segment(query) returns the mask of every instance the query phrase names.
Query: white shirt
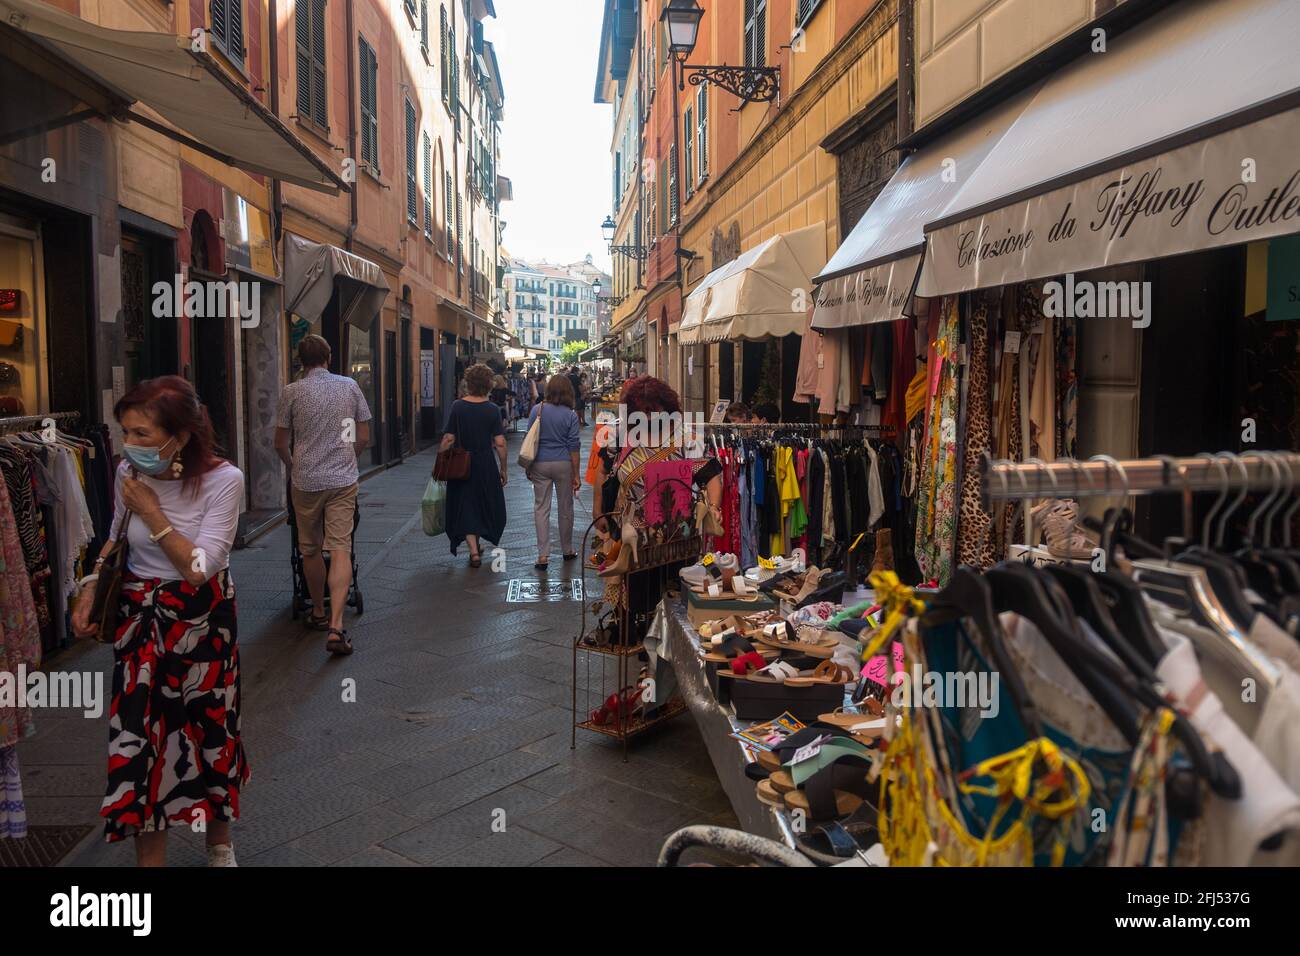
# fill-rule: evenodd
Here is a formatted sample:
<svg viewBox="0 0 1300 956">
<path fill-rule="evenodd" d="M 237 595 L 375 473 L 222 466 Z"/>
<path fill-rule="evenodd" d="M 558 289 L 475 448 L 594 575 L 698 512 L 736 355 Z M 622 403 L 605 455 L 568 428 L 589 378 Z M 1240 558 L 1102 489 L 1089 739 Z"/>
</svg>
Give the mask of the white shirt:
<svg viewBox="0 0 1300 956">
<path fill-rule="evenodd" d="M 202 476 L 199 486 L 191 493 L 180 480 L 161 480 L 142 475 L 140 479 L 158 495 L 161 508 L 174 532 L 193 542 L 197 567 L 211 576 L 228 567 L 230 553 L 236 534 L 244 485 L 244 476 L 238 468 L 226 461 Z M 183 577 L 158 543 L 151 541 L 149 527 L 136 514 L 129 523 L 127 532 L 130 545 L 127 563 L 130 571 L 140 577 L 176 581 Z M 129 464 L 123 461 L 117 472 L 113 534 L 116 538 L 125 510 L 121 480 L 130 474 Z"/>
</svg>

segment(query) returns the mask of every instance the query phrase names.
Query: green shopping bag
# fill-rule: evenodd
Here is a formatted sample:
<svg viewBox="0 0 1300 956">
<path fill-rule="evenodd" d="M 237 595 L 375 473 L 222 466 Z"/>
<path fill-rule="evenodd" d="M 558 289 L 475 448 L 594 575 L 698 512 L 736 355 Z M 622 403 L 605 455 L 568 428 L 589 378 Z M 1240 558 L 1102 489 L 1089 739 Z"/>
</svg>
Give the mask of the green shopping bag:
<svg viewBox="0 0 1300 956">
<path fill-rule="evenodd" d="M 422 524 L 424 533 L 429 536 L 437 536 L 446 532 L 446 502 L 447 486 L 446 482 L 431 479 L 427 486 L 421 502 Z"/>
</svg>

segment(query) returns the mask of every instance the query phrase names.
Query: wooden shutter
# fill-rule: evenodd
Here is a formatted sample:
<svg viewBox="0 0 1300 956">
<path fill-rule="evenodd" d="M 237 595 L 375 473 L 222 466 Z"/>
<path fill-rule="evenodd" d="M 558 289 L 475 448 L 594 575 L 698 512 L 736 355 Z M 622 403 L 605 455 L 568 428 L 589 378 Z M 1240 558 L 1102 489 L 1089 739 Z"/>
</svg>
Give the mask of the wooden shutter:
<svg viewBox="0 0 1300 956">
<path fill-rule="evenodd" d="M 446 8 L 444 4 L 440 8 L 440 52 L 441 90 L 444 101 L 450 101 L 450 80 L 448 63 L 449 51 L 449 42 L 448 21 Z"/>
<path fill-rule="evenodd" d="M 244 54 L 242 14 L 243 10 L 243 0 L 226 0 L 228 5 L 227 24 L 227 52 L 233 60 L 242 63 Z"/>
<path fill-rule="evenodd" d="M 432 238 L 433 232 L 433 188 L 432 155 L 432 144 L 428 133 L 423 133 L 423 175 L 424 197 L 423 201 L 424 223 L 424 230 L 426 237 Z"/>
<path fill-rule="evenodd" d="M 377 86 L 377 60 L 372 49 L 364 39 L 359 37 L 359 60 L 361 95 L 362 129 L 362 159 L 370 163 L 377 173 L 379 169 L 378 158 Z"/>
<path fill-rule="evenodd" d="M 456 198 L 456 222 L 455 226 L 456 238 L 456 258 L 462 272 L 464 271 L 463 243 L 462 238 L 463 233 L 462 228 L 462 220 L 463 208 L 462 197 L 459 191 L 457 191 Z"/>
<path fill-rule="evenodd" d="M 698 126 L 697 159 L 700 181 L 706 178 L 709 172 L 708 149 L 708 128 L 707 124 L 708 108 L 708 89 L 707 84 L 701 84 L 697 92 L 697 122 Z"/>
<path fill-rule="evenodd" d="M 408 222 L 418 224 L 417 147 L 418 141 L 416 126 L 416 113 L 413 105 L 408 98 L 405 102 L 406 140 L 406 160 L 407 214 Z"/>
<path fill-rule="evenodd" d="M 693 195 L 695 178 L 693 161 L 695 132 L 693 108 L 688 106 L 685 111 L 684 118 L 684 166 L 685 192 L 688 199 Z"/>
<path fill-rule="evenodd" d="M 311 28 L 312 83 L 311 90 L 311 117 L 323 129 L 328 129 L 328 88 L 326 72 L 327 55 L 326 46 L 326 0 L 311 0 L 312 19 Z"/>
<path fill-rule="evenodd" d="M 297 91 L 296 103 L 299 117 L 306 120 L 312 118 L 312 83 L 311 0 L 295 0 L 295 56 Z"/>
<path fill-rule="evenodd" d="M 678 172 L 678 160 L 677 147 L 675 143 L 670 147 L 669 156 L 669 222 L 674 227 L 678 221 L 679 207 Z"/>
<path fill-rule="evenodd" d="M 224 49 L 227 45 L 227 6 L 228 0 L 210 0 L 211 33 L 214 39 L 218 40 Z"/>
<path fill-rule="evenodd" d="M 766 0 L 745 0 L 745 62 L 747 66 L 764 66 L 766 61 Z"/>
<path fill-rule="evenodd" d="M 451 173 L 446 170 L 444 180 L 444 210 L 446 253 L 448 257 L 454 257 L 453 218 L 452 198 L 453 194 L 453 186 Z"/>
<path fill-rule="evenodd" d="M 421 47 L 427 54 L 429 42 L 428 7 L 428 0 L 420 0 L 420 25 Z"/>
</svg>

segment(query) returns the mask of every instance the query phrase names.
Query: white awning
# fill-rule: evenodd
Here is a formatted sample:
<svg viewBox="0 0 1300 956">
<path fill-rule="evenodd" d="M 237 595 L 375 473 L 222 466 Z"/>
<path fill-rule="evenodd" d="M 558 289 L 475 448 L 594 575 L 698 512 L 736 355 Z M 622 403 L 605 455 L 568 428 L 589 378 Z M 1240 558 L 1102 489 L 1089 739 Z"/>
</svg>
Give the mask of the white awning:
<svg viewBox="0 0 1300 956">
<path fill-rule="evenodd" d="M 378 315 L 390 290 L 381 268 L 375 263 L 331 245 L 319 244 L 285 232 L 285 283 L 286 311 L 312 321 L 318 320 L 335 295 L 339 296 L 338 309 L 340 319 L 367 331 Z"/>
<path fill-rule="evenodd" d="M 346 187 L 341 178 L 266 107 L 228 74 L 209 53 L 192 51 L 190 37 L 162 33 L 113 30 L 85 21 L 38 0 L 0 0 L 0 24 L 16 31 L 55 55 L 72 75 L 82 75 L 110 93 L 115 100 L 113 118 L 139 122 L 233 166 L 309 188 L 335 193 Z M 176 129 L 128 108 L 139 101 L 154 110 Z M 194 139 L 176 134 L 181 129 Z"/>
<path fill-rule="evenodd" d="M 688 297 L 683 307 L 683 319 L 677 331 L 680 344 L 774 337 L 803 333 L 807 314 L 806 302 L 811 295 L 813 278 L 825 260 L 825 225 L 820 222 L 791 232 L 774 236 L 707 275 Z"/>
<path fill-rule="evenodd" d="M 1021 93 L 973 122 L 944 136 L 906 158 L 820 274 L 812 328 L 823 330 L 899 319 L 914 289 L 925 246 L 924 225 L 943 211 L 1028 104 L 1034 93 Z"/>
<path fill-rule="evenodd" d="M 933 296 L 1145 260 L 1300 232 L 1300 58 L 1296 50 L 1300 21 L 1295 0 L 1184 0 L 1109 41 L 1106 52 L 1082 56 L 1049 78 L 986 160 L 962 181 L 962 188 L 943 214 L 927 225 L 928 245 L 916 293 Z"/>
</svg>

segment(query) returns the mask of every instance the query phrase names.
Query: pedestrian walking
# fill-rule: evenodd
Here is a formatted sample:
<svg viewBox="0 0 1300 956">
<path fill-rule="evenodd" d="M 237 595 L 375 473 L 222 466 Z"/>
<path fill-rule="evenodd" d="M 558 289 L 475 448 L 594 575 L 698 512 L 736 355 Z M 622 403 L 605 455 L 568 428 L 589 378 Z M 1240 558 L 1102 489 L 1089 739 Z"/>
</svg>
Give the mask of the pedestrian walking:
<svg viewBox="0 0 1300 956">
<path fill-rule="evenodd" d="M 356 381 L 328 371 L 332 351 L 324 337 L 306 335 L 297 348 L 304 375 L 280 391 L 274 446 L 290 473 L 290 492 L 298 530 L 299 548 L 313 608 L 305 623 L 310 629 L 327 632 L 326 649 L 337 657 L 352 653 L 352 646 L 342 623 L 352 578 L 351 543 L 358 489 L 358 455 L 368 444 L 371 413 Z M 326 585 L 330 596 L 327 616 L 324 602 Z M 322 551 L 330 552 L 328 573 Z"/>
<path fill-rule="evenodd" d="M 529 430 L 535 420 L 540 419 L 537 456 L 527 473 L 534 489 L 534 515 L 538 547 L 536 569 L 544 571 L 548 567 L 550 548 L 550 521 L 552 489 L 558 501 L 559 536 L 564 562 L 578 557 L 573 547 L 574 499 L 580 488 L 579 464 L 580 439 L 578 418 L 573 406 L 575 399 L 570 380 L 562 375 L 554 375 L 547 384 L 543 402 L 534 408 L 529 420 Z"/>
<path fill-rule="evenodd" d="M 440 448 L 446 450 L 457 444 L 469 453 L 471 464 L 469 478 L 447 482 L 447 533 L 452 554 L 456 555 L 461 541 L 468 543 L 470 567 L 481 567 L 481 540 L 499 545 L 506 523 L 506 510 L 503 490 L 507 483 L 506 444 L 499 411 L 488 398 L 493 382 L 493 373 L 486 365 L 476 364 L 467 369 L 464 379 L 467 394 L 451 406 Z"/>
<path fill-rule="evenodd" d="M 567 377 L 571 385 L 574 395 L 575 407 L 580 425 L 585 425 L 584 386 L 578 369 L 575 365 L 567 371 Z"/>
<path fill-rule="evenodd" d="M 245 486 L 242 471 L 216 454 L 211 423 L 192 386 L 180 377 L 168 376 L 140 382 L 118 401 L 113 412 L 122 429 L 124 458 L 117 471 L 113 521 L 94 573 L 84 578 L 72 619 L 74 633 L 85 638 L 98 632 L 90 617 L 98 573 L 118 537 L 124 532 L 129 543 L 115 631 L 107 788 L 101 810 L 108 842 L 134 838 L 138 866 L 165 866 L 167 829 L 204 823 L 209 866 L 235 866 L 230 822 L 239 816 L 239 795 L 250 774 L 240 732 L 240 683 L 235 590 L 228 568 Z"/>
</svg>

